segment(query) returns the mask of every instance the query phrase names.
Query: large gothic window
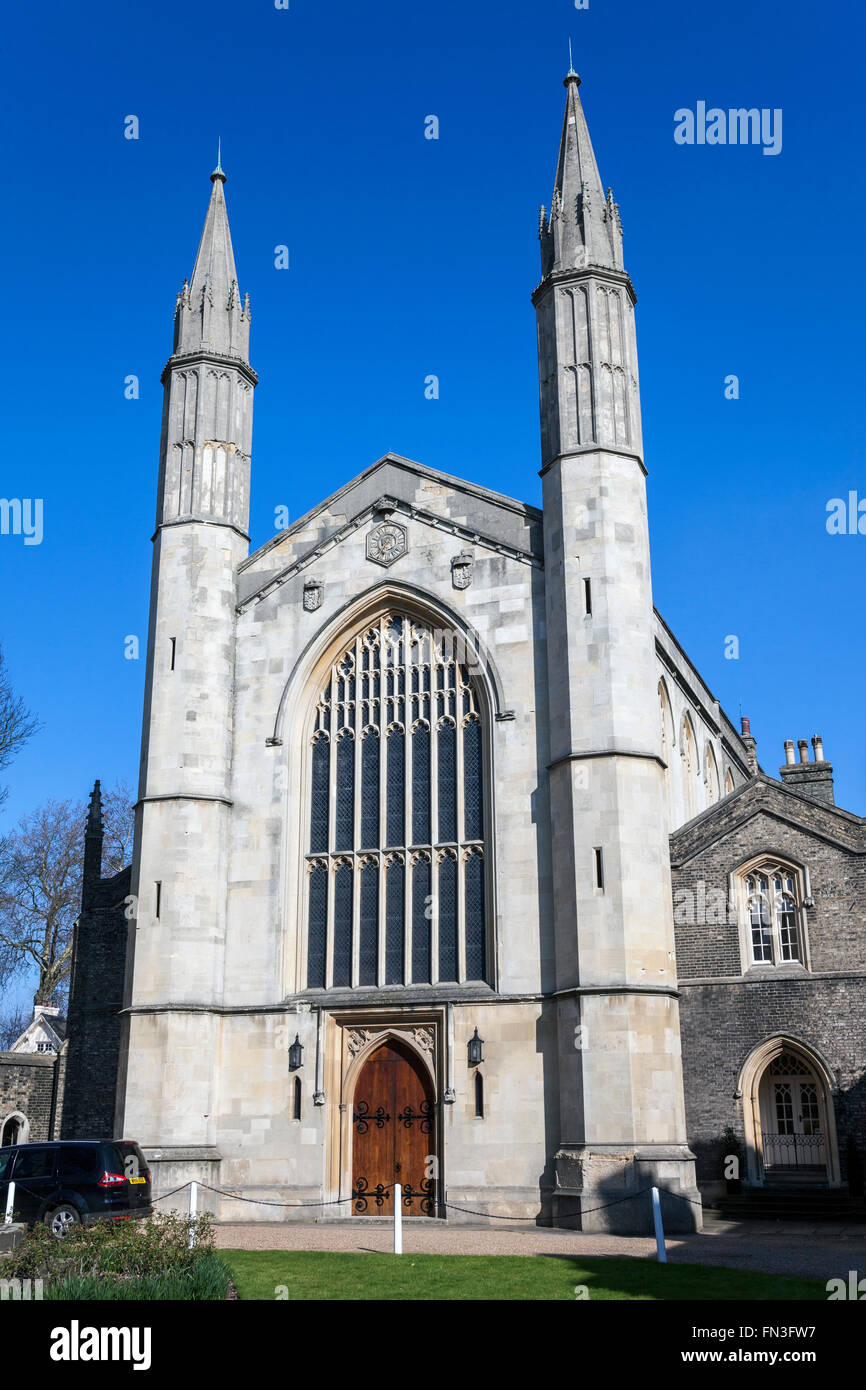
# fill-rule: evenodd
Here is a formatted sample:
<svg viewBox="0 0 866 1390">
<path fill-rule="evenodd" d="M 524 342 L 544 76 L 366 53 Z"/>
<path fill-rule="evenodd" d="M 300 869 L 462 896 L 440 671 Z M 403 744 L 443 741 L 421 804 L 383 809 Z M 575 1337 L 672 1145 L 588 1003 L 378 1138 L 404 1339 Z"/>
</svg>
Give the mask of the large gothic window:
<svg viewBox="0 0 866 1390">
<path fill-rule="evenodd" d="M 440 634 L 402 614 L 386 614 L 354 639 L 333 664 L 317 703 L 309 753 L 309 802 L 306 851 L 307 979 L 308 988 L 409 985 L 487 980 L 488 976 L 485 763 L 483 717 L 474 687 L 451 634 Z"/>
</svg>

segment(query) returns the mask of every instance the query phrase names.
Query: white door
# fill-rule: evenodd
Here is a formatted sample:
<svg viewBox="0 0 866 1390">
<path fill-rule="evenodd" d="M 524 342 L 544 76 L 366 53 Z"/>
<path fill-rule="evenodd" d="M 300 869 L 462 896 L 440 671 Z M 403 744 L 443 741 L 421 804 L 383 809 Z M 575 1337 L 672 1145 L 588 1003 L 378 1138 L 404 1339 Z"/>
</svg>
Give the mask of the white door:
<svg viewBox="0 0 866 1390">
<path fill-rule="evenodd" d="M 792 1053 L 782 1053 L 769 1064 L 761 1084 L 761 1119 L 763 1135 L 763 1162 L 766 1176 L 794 1176 L 799 1173 L 805 1178 L 824 1178 L 826 1174 L 826 1150 L 823 1117 L 823 1098 L 819 1082 L 804 1061 Z"/>
</svg>

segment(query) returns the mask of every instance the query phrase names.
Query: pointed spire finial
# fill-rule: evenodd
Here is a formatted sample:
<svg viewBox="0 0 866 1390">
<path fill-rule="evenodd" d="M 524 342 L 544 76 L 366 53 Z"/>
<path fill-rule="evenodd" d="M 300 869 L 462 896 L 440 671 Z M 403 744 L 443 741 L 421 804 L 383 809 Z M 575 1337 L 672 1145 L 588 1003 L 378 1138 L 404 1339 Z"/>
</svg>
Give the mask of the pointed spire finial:
<svg viewBox="0 0 866 1390">
<path fill-rule="evenodd" d="M 101 834 L 103 826 L 102 817 L 102 809 L 101 786 L 100 781 L 96 779 L 89 802 L 86 829 L 86 834 Z"/>
<path fill-rule="evenodd" d="M 224 184 L 226 181 L 226 176 L 221 165 L 221 137 L 218 137 L 218 158 L 216 167 L 210 177 L 212 182 L 219 178 Z"/>
<path fill-rule="evenodd" d="M 574 68 L 573 64 L 572 45 L 571 39 L 569 36 L 569 69 L 564 83 L 567 87 L 570 81 L 575 81 L 578 86 L 581 84 L 581 80 Z"/>
</svg>

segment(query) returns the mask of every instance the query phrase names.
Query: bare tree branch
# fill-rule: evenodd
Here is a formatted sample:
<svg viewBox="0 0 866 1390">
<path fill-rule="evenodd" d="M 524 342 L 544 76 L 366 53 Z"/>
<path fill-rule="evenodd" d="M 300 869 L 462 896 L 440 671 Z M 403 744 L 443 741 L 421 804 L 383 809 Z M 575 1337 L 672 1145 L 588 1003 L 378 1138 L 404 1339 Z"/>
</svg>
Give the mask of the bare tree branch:
<svg viewBox="0 0 866 1390">
<path fill-rule="evenodd" d="M 4 663 L 2 648 L 0 648 L 0 770 L 5 769 L 11 762 L 19 750 L 40 727 L 38 720 L 29 712 L 22 699 L 14 695 L 8 673 Z M 0 787 L 0 803 L 4 801 L 8 790 Z"/>
</svg>

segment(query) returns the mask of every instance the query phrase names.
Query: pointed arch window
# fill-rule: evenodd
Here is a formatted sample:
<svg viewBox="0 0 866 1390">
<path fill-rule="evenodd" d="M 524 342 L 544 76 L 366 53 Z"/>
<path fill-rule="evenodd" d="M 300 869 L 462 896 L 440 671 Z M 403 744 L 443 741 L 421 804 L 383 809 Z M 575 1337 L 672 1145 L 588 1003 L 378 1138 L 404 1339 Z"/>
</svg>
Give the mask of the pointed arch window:
<svg viewBox="0 0 866 1390">
<path fill-rule="evenodd" d="M 794 867 L 769 859 L 752 866 L 740 876 L 741 919 L 743 924 L 745 966 L 767 966 L 806 963 L 805 940 L 805 914 L 799 880 L 799 873 Z"/>
<path fill-rule="evenodd" d="M 488 824 L 485 707 L 466 665 L 457 654 L 454 634 L 441 634 L 401 613 L 388 613 L 353 638 L 332 664 L 317 701 L 309 748 L 309 802 L 306 816 L 307 912 L 307 988 L 322 989 L 487 981 L 491 954 L 488 942 L 490 913 L 489 864 L 485 833 Z"/>
</svg>

